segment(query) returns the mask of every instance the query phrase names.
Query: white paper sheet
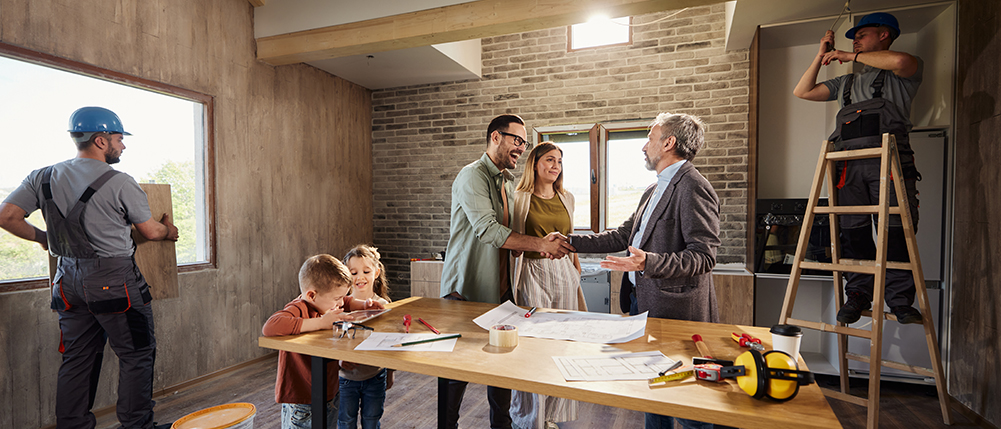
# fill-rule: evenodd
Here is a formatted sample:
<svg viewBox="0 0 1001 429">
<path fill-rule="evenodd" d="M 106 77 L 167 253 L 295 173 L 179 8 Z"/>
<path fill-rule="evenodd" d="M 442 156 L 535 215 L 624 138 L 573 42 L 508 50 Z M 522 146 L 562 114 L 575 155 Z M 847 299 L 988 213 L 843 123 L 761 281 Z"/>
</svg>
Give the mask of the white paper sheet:
<svg viewBox="0 0 1001 429">
<path fill-rule="evenodd" d="M 474 319 L 474 323 L 487 330 L 492 326 L 500 324 L 514 325 L 518 327 L 519 336 L 597 343 L 624 343 L 643 336 L 646 327 L 647 313 L 624 317 L 617 315 L 583 312 L 537 312 L 529 318 L 524 317 L 526 310 L 508 301 Z"/>
<path fill-rule="evenodd" d="M 354 349 L 357 350 L 409 351 L 452 352 L 458 338 L 425 343 L 409 346 L 397 347 L 393 347 L 395 344 L 432 338 L 440 336 L 432 333 L 417 333 L 413 334 L 397 333 L 374 332 Z M 446 332 L 441 335 L 448 335 Z"/>
<path fill-rule="evenodd" d="M 660 372 L 669 369 L 675 362 L 658 351 L 608 355 L 578 356 L 554 356 L 553 359 L 563 375 L 566 381 L 598 381 L 621 380 L 647 380 L 658 376 Z"/>
</svg>

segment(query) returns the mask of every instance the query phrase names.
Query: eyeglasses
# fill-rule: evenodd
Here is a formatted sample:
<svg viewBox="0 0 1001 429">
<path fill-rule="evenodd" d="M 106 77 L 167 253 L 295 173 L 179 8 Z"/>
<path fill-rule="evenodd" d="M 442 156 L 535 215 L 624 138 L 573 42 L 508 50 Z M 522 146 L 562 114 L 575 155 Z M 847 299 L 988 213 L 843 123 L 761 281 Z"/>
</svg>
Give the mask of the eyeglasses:
<svg viewBox="0 0 1001 429">
<path fill-rule="evenodd" d="M 344 338 L 350 331 L 350 338 L 354 339 L 356 334 L 358 330 L 365 330 L 374 331 L 374 329 L 370 327 L 363 325 L 359 323 L 354 323 L 347 321 L 338 321 L 333 323 L 335 330 L 335 336 L 338 330 L 341 334 L 336 338 Z"/>
<path fill-rule="evenodd" d="M 501 135 L 508 136 L 514 138 L 514 142 L 516 147 L 520 147 L 525 146 L 526 149 L 531 149 L 531 143 L 528 142 L 523 138 L 515 134 L 509 133 L 502 131 L 497 130 Z"/>
</svg>

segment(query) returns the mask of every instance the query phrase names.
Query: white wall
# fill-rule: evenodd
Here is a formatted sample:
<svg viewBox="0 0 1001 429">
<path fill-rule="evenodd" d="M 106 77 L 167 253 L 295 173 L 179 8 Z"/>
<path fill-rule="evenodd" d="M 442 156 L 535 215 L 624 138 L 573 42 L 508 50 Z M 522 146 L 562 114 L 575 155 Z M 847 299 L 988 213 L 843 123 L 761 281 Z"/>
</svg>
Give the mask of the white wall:
<svg viewBox="0 0 1001 429">
<path fill-rule="evenodd" d="M 813 102 L 797 98 L 792 93 L 794 87 L 817 53 L 818 44 L 813 44 L 771 49 L 762 49 L 760 59 L 761 68 L 759 93 L 758 198 L 765 199 L 790 198 L 807 198 L 816 167 L 816 161 L 822 144 L 829 136 L 829 129 L 833 127 L 832 117 L 827 112 L 829 103 Z M 827 80 L 827 70 L 822 70 L 818 80 Z"/>
<path fill-rule="evenodd" d="M 913 53 L 923 59 L 925 78 L 913 103 L 911 119 L 915 127 L 948 127 L 952 122 L 954 97 L 953 92 L 955 61 L 955 33 L 956 9 L 955 5 L 951 5 L 916 34 L 916 43 Z"/>
</svg>

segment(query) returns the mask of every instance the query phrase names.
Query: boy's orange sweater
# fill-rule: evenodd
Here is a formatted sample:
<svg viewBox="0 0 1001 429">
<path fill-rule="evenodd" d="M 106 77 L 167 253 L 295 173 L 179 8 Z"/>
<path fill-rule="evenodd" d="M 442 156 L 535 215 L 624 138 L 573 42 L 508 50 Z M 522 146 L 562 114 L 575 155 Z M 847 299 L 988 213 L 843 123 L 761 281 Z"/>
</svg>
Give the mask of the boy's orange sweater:
<svg viewBox="0 0 1001 429">
<path fill-rule="evenodd" d="M 276 403 L 286 403 L 307 404 L 311 403 L 311 356 L 285 351 L 279 351 L 277 379 L 275 390 Z M 299 297 L 289 303 L 281 310 L 273 314 L 267 321 L 262 329 L 262 335 L 267 336 L 280 336 L 300 334 L 303 319 L 321 317 L 320 313 L 306 302 Z M 338 391 L 338 375 L 339 365 L 338 361 L 334 360 L 328 363 L 327 372 L 327 400 L 332 400 Z"/>
</svg>

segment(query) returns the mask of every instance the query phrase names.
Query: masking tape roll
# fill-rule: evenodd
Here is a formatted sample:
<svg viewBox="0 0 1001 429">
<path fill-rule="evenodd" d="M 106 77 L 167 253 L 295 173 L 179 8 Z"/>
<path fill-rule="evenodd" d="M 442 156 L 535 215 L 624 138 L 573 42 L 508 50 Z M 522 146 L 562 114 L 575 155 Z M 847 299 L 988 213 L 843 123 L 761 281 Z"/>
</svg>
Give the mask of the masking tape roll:
<svg viewBox="0 0 1001 429">
<path fill-rule="evenodd" d="M 497 347 L 516 347 L 518 344 L 518 331 L 516 326 L 510 325 L 493 325 L 489 331 L 489 345 Z"/>
</svg>

